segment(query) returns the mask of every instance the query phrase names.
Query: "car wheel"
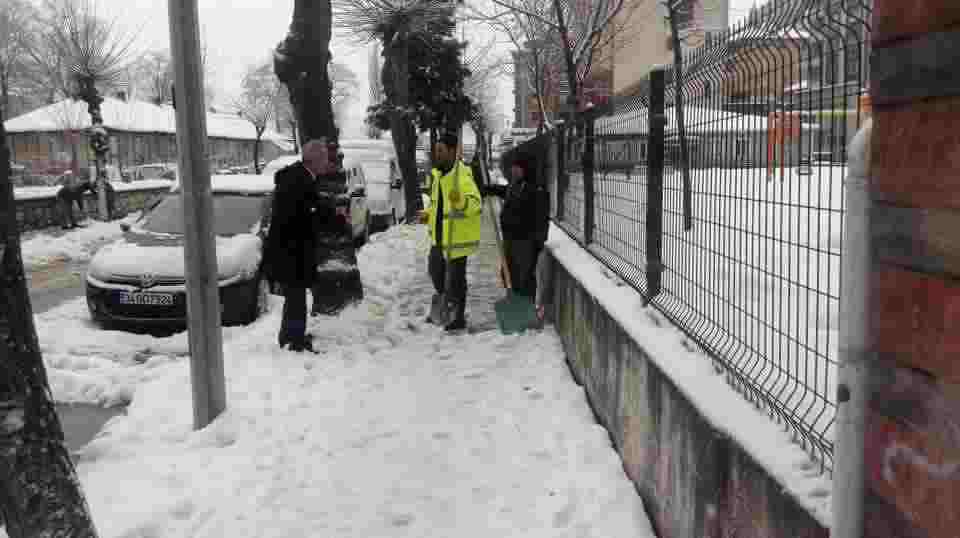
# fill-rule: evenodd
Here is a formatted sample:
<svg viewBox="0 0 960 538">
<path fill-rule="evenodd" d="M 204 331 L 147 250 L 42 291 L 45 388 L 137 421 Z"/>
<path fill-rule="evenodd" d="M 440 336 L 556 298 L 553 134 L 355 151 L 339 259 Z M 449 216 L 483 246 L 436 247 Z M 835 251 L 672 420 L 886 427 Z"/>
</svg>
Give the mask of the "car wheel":
<svg viewBox="0 0 960 538">
<path fill-rule="evenodd" d="M 249 312 L 245 320 L 245 324 L 253 323 L 261 316 L 269 311 L 269 284 L 266 279 L 262 275 L 258 275 L 258 277 L 253 284 L 253 290 Z"/>
</svg>

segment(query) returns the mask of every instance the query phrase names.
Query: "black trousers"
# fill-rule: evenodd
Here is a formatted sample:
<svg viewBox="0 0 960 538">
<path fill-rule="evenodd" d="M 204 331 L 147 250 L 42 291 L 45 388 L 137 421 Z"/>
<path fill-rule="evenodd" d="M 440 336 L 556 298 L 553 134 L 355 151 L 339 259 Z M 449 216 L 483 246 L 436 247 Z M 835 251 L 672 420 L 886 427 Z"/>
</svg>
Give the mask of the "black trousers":
<svg viewBox="0 0 960 538">
<path fill-rule="evenodd" d="M 306 330 L 307 311 L 306 288 L 302 287 L 284 286 L 284 301 L 280 333 L 280 340 L 295 341 L 304 337 Z"/>
<path fill-rule="evenodd" d="M 448 293 L 449 297 L 456 301 L 458 305 L 457 319 L 465 319 L 465 314 L 467 291 L 467 257 L 462 257 L 448 262 L 443 256 L 442 251 L 438 246 L 433 246 L 430 252 L 428 264 L 428 270 L 435 289 L 438 294 Z M 448 281 L 448 271 L 450 290 L 446 288 Z"/>
<path fill-rule="evenodd" d="M 59 203 L 61 214 L 61 224 L 63 228 L 72 227 L 76 227 L 77 223 L 73 211 L 73 207 L 75 203 L 79 206 L 81 214 L 82 216 L 83 209 L 82 202 L 75 202 L 74 200 L 66 198 L 59 198 Z"/>
<path fill-rule="evenodd" d="M 537 261 L 542 248 L 540 245 L 533 245 L 531 255 L 531 263 L 528 264 L 524 274 L 516 275 L 511 274 L 512 278 L 513 292 L 517 295 L 528 297 L 533 301 L 536 301 L 537 280 L 536 276 L 537 270 Z"/>
</svg>

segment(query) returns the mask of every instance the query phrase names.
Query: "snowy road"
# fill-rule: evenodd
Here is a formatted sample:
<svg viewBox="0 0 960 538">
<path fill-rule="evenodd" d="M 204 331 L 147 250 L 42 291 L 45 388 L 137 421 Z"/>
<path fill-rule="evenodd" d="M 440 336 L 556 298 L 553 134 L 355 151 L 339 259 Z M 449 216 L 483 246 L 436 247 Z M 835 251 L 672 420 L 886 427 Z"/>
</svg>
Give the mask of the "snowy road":
<svg viewBox="0 0 960 538">
<path fill-rule="evenodd" d="M 88 324 L 82 298 L 36 316 L 54 395 L 57 400 L 105 404 L 130 402 L 127 414 L 110 420 L 102 434 L 78 454 L 78 471 L 101 536 L 230 537 L 316 536 L 357 537 L 541 537 L 653 537 L 641 500 L 625 474 L 605 430 L 595 423 L 583 391 L 570 377 L 555 331 L 506 338 L 495 331 L 453 337 L 421 322 L 430 293 L 425 274 L 425 232 L 423 228 L 402 226 L 375 236 L 359 255 L 367 299 L 337 319 L 316 318 L 310 322 L 321 355 L 300 355 L 276 349 L 279 306 L 250 327 L 224 329 L 224 350 L 229 409 L 204 431 L 193 432 L 186 335 L 165 338 L 101 331 Z M 489 278 L 473 269 L 471 279 Z"/>
</svg>

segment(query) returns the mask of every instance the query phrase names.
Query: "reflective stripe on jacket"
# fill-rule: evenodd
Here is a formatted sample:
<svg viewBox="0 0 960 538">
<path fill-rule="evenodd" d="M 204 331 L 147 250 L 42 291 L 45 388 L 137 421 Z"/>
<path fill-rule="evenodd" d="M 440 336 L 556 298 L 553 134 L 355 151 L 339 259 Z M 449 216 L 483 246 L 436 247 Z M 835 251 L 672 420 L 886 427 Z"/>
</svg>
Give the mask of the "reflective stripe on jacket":
<svg viewBox="0 0 960 538">
<path fill-rule="evenodd" d="M 444 213 L 442 220 L 441 248 L 446 259 L 452 260 L 471 255 L 476 252 L 479 245 L 481 233 L 482 199 L 469 167 L 458 161 L 448 174 L 441 176 L 440 171 L 434 168 L 431 173 L 430 206 L 427 211 L 429 217 L 428 222 L 432 244 L 437 245 L 437 218 L 438 196 L 441 189 L 444 197 L 443 204 Z M 460 204 L 455 206 L 450 199 L 450 193 L 456 190 L 461 194 Z"/>
</svg>

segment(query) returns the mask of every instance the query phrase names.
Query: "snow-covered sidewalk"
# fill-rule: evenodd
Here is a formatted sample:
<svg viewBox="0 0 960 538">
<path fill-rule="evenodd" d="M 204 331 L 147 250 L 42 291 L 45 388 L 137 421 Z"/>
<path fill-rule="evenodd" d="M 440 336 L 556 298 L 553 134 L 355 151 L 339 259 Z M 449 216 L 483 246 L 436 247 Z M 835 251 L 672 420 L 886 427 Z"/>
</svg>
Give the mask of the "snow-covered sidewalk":
<svg viewBox="0 0 960 538">
<path fill-rule="evenodd" d="M 594 420 L 583 391 L 569 376 L 557 334 L 550 328 L 535 334 L 506 337 L 495 331 L 453 336 L 422 322 L 431 291 L 425 273 L 426 249 L 424 228 L 402 226 L 374 236 L 358 255 L 367 299 L 337 319 L 315 318 L 310 323 L 320 355 L 297 354 L 276 349 L 279 305 L 251 327 L 225 329 L 224 350 L 229 409 L 204 431 L 192 432 L 191 394 L 185 335 L 164 339 L 99 331 L 87 324 L 81 299 L 37 318 L 55 398 L 60 400 L 105 402 L 132 399 L 126 415 L 115 417 L 100 436 L 78 454 L 78 471 L 100 533 L 104 537 L 402 537 L 653 537 L 643 506 L 604 430 Z"/>
<path fill-rule="evenodd" d="M 21 237 L 21 248 L 24 265 L 27 270 L 46 264 L 70 261 L 87 261 L 100 246 L 122 235 L 120 222 L 132 222 L 139 217 L 140 212 L 133 212 L 123 219 L 106 222 L 90 219 L 85 220 L 82 227 L 66 231 L 56 228 L 51 228 L 24 232 Z"/>
</svg>

